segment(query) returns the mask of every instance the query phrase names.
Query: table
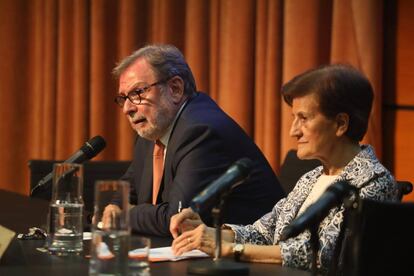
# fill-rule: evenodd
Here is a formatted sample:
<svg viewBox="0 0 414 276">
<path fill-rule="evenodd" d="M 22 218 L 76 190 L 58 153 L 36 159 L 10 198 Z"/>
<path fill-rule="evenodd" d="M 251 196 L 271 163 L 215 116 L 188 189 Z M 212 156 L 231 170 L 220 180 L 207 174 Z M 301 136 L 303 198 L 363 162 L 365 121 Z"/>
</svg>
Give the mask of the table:
<svg viewBox="0 0 414 276">
<path fill-rule="evenodd" d="M 28 275 L 32 276 L 39 275 L 74 275 L 79 276 L 84 275 L 88 275 L 88 269 L 89 261 L 84 255 L 60 257 L 41 252 L 36 249 L 43 246 L 44 241 L 28 240 L 20 240 L 14 239 L 0 261 L 0 275 Z M 0 189 L 0 224 L 18 233 L 27 233 L 29 227 L 35 226 L 45 228 L 48 209 L 48 202 L 40 199 L 32 198 L 6 191 Z M 293 276 L 300 276 L 311 275 L 308 272 L 299 270 L 292 269 L 273 264 L 255 264 L 249 263 L 250 275 L 270 275 Z M 187 265 L 191 262 L 197 262 L 201 260 L 183 260 L 185 261 L 152 263 L 150 264 L 151 275 L 160 275 L 164 276 L 173 275 L 187 275 Z M 152 247 L 169 246 L 171 243 L 171 238 L 151 237 Z M 84 245 L 84 252 L 89 252 L 87 241 Z"/>
</svg>

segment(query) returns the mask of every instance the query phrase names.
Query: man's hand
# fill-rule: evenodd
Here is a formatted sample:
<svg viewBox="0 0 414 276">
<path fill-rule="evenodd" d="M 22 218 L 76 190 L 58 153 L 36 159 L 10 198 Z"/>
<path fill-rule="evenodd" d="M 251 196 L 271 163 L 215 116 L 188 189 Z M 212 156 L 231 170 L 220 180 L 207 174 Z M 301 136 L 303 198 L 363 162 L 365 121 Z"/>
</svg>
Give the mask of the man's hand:
<svg viewBox="0 0 414 276">
<path fill-rule="evenodd" d="M 178 237 L 181 233 L 195 229 L 195 228 L 203 223 L 199 215 L 191 210 L 191 208 L 187 208 L 182 210 L 182 212 L 178 213 L 175 215 L 171 217 L 170 226 L 170 231 L 174 239 Z"/>
<path fill-rule="evenodd" d="M 110 204 L 105 207 L 101 220 L 102 221 L 96 221 L 97 218 L 94 216 L 92 219 L 92 223 L 96 225 L 98 226 L 96 227 L 103 229 L 107 228 L 111 228 L 115 224 L 117 220 L 116 219 L 117 216 L 121 211 L 120 207 L 114 204 Z"/>
</svg>

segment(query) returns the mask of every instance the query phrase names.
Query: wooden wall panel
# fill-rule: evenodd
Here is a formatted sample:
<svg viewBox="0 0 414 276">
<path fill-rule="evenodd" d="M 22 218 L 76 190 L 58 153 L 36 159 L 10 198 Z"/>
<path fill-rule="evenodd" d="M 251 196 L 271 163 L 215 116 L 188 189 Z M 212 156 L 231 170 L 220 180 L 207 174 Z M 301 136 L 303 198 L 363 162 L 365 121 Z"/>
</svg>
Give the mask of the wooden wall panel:
<svg viewBox="0 0 414 276">
<path fill-rule="evenodd" d="M 394 171 L 395 177 L 399 180 L 408 180 L 414 183 L 414 111 L 400 110 L 395 111 L 395 134 L 394 147 L 395 151 L 394 166 Z M 404 201 L 414 201 L 414 193 L 412 193 L 404 197 Z"/>
<path fill-rule="evenodd" d="M 392 3 L 391 9 L 388 10 L 390 20 L 387 21 L 389 31 L 385 38 L 385 46 L 386 54 L 384 67 L 384 77 L 385 91 L 384 95 L 385 105 L 383 128 L 384 138 L 384 163 L 394 174 L 397 180 L 407 180 L 414 183 L 414 50 L 414 1 L 408 0 L 400 0 Z M 404 201 L 414 201 L 414 192 L 409 195 L 404 197 Z"/>
<path fill-rule="evenodd" d="M 396 36 L 396 103 L 402 105 L 410 105 L 414 106 L 414 15 L 414 1 L 410 0 L 400 0 L 397 5 Z M 414 116 L 414 112 L 413 114 L 409 116 Z"/>
</svg>

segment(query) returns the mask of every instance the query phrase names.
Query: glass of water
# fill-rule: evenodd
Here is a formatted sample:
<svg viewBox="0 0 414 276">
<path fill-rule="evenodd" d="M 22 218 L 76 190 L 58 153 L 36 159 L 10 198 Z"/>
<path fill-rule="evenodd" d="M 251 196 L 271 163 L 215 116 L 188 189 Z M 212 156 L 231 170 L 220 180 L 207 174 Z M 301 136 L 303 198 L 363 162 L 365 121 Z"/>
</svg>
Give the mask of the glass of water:
<svg viewBox="0 0 414 276">
<path fill-rule="evenodd" d="M 129 183 L 125 181 L 113 180 L 103 180 L 95 182 L 94 214 L 91 227 L 92 232 L 91 249 L 91 256 L 89 268 L 89 275 L 128 275 L 128 255 L 130 239 L 129 206 Z"/>
<path fill-rule="evenodd" d="M 65 163 L 56 163 L 53 169 L 53 178 L 52 195 L 49 207 L 48 230 L 47 246 L 50 253 L 58 255 L 64 255 L 82 252 L 83 246 L 83 210 L 84 206 L 83 197 L 83 167 L 81 164 Z"/>
<path fill-rule="evenodd" d="M 131 247 L 129 253 L 129 270 L 130 276 L 143 276 L 150 275 L 149 257 L 151 245 L 151 241 L 150 238 L 142 236 L 133 236 L 131 242 Z"/>
</svg>

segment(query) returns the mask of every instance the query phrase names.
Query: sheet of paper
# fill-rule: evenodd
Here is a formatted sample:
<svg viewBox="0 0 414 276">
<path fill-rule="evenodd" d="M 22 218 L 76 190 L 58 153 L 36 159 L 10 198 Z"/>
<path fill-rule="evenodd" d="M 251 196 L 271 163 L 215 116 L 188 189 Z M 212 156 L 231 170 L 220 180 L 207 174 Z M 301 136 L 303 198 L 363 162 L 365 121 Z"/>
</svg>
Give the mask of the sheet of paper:
<svg viewBox="0 0 414 276">
<path fill-rule="evenodd" d="M 199 250 L 194 250 L 187 252 L 180 256 L 175 256 L 172 251 L 171 247 L 162 247 L 158 248 L 151 248 L 150 251 L 149 261 L 153 262 L 170 261 L 176 261 L 193 258 L 200 258 L 209 257 L 209 255 Z M 129 256 L 132 257 L 138 257 L 143 254 L 143 249 L 136 249 L 129 252 Z"/>
<path fill-rule="evenodd" d="M 0 225 L 0 259 L 6 250 L 9 244 L 15 235 L 15 232 L 7 228 Z"/>
<path fill-rule="evenodd" d="M 92 233 L 90 232 L 83 232 L 83 240 L 91 240 L 92 238 Z"/>
</svg>

